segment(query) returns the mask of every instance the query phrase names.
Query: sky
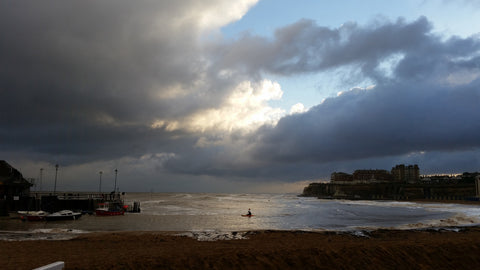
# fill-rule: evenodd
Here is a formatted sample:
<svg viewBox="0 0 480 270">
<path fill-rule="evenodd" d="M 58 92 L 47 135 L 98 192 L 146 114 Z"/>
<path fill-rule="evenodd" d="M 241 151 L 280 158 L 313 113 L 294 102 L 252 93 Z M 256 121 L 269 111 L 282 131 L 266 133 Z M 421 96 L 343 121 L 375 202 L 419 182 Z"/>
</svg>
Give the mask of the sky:
<svg viewBox="0 0 480 270">
<path fill-rule="evenodd" d="M 34 190 L 54 190 L 55 164 L 59 165 L 57 187 L 59 191 L 112 191 L 117 168 L 117 189 L 127 192 L 299 192 L 310 182 L 328 180 L 332 172 L 352 172 L 357 169 L 389 169 L 398 164 L 419 164 L 421 174 L 480 172 L 480 3 L 472 0 L 419 0 L 391 1 L 371 0 L 301 1 L 275 0 L 137 1 L 115 0 L 93 1 L 0 1 L 0 157 L 22 172 L 25 177 L 38 180 Z"/>
</svg>

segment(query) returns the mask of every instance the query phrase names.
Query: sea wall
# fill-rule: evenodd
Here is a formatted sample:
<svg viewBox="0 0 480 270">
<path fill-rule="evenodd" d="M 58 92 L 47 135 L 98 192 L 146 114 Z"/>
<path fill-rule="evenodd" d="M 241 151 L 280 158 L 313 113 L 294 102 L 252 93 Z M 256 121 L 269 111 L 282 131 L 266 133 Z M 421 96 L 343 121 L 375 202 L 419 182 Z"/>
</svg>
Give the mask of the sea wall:
<svg viewBox="0 0 480 270">
<path fill-rule="evenodd" d="M 303 189 L 302 196 L 311 197 L 316 197 L 324 199 L 351 199 L 374 200 L 404 200 L 427 199 L 450 200 L 472 200 L 476 195 L 475 183 L 445 184 L 419 184 L 397 183 L 383 183 L 361 184 L 343 184 L 321 183 L 312 183 Z"/>
</svg>

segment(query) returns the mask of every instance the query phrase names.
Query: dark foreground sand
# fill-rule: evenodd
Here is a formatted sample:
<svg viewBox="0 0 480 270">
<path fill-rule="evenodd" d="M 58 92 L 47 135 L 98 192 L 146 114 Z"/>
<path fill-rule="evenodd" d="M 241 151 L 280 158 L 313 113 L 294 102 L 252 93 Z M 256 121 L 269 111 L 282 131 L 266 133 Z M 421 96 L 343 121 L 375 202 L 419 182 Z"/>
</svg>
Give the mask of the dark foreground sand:
<svg viewBox="0 0 480 270">
<path fill-rule="evenodd" d="M 64 261 L 67 269 L 480 269 L 480 228 L 467 228 L 459 232 L 447 231 L 411 231 L 381 230 L 369 233 L 369 237 L 364 237 L 330 232 L 312 233 L 303 232 L 263 231 L 249 234 L 247 240 L 235 240 L 208 242 L 200 241 L 184 236 L 177 236 L 167 233 L 141 232 L 132 232 L 124 233 L 118 232 L 86 234 L 72 240 L 50 241 L 0 241 L 0 269 L 30 269 L 58 261 Z"/>
</svg>

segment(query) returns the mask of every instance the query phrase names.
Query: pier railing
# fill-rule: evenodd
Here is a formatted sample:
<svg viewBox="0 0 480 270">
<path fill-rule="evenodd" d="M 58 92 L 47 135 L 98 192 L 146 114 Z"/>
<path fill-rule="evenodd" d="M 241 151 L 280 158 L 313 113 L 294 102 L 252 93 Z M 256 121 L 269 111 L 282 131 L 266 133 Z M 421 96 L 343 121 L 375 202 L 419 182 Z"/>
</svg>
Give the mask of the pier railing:
<svg viewBox="0 0 480 270">
<path fill-rule="evenodd" d="M 111 193 L 89 192 L 55 192 L 57 193 L 49 192 L 31 192 L 30 195 L 31 196 L 39 199 L 44 196 L 56 196 L 60 200 L 92 200 L 90 199 L 97 200 L 121 200 L 121 193 Z"/>
<path fill-rule="evenodd" d="M 41 210 L 49 212 L 53 212 L 65 209 L 70 209 L 86 211 L 93 211 L 97 208 L 99 203 L 108 202 L 116 202 L 123 204 L 122 193 L 79 192 L 30 192 L 29 201 L 27 206 L 28 210 Z M 17 210 L 25 210 L 23 209 L 14 209 Z"/>
</svg>

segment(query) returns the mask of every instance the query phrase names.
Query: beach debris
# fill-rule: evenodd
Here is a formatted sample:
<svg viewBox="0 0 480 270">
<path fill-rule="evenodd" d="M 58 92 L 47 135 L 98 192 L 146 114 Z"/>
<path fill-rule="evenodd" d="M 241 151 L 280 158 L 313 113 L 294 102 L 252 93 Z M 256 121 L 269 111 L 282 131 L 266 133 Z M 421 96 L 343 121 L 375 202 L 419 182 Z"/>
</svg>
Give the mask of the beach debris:
<svg viewBox="0 0 480 270">
<path fill-rule="evenodd" d="M 207 231 L 199 231 L 197 232 L 187 232 L 179 234 L 181 236 L 185 236 L 193 238 L 199 241 L 211 241 L 232 240 L 236 240 L 247 239 L 246 235 L 248 234 L 245 232 L 229 232 Z"/>
<path fill-rule="evenodd" d="M 357 230 L 359 231 L 351 231 L 350 234 L 357 237 L 370 238 L 369 232 L 365 231 Z"/>
</svg>

